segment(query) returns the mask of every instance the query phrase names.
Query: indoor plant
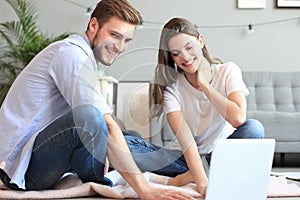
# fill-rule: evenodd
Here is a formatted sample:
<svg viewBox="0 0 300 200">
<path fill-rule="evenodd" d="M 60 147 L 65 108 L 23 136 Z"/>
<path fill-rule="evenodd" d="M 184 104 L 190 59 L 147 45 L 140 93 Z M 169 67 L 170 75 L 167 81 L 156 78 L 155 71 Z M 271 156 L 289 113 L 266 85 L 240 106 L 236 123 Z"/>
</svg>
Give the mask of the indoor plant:
<svg viewBox="0 0 300 200">
<path fill-rule="evenodd" d="M 57 40 L 63 39 L 69 35 L 68 33 L 64 33 L 56 37 L 50 36 L 41 32 L 37 24 L 37 10 L 35 6 L 27 0 L 5 0 L 11 7 L 14 11 L 17 16 L 17 20 L 0 23 L 0 49 L 1 47 L 0 56 L 0 75 L 2 76 L 0 86 L 0 103 L 1 105 L 11 85 L 19 73 L 31 60 L 34 56 L 49 44 Z"/>
</svg>

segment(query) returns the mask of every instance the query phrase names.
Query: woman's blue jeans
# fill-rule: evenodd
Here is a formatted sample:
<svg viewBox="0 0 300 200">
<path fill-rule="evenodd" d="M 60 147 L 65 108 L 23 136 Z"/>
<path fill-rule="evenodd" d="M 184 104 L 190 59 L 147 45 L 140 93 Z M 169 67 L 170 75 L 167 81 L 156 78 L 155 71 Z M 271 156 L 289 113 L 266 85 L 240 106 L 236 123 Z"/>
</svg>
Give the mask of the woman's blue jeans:
<svg viewBox="0 0 300 200">
<path fill-rule="evenodd" d="M 130 135 L 130 133 L 123 132 L 125 136 L 126 141 L 129 147 L 134 159 L 138 166 L 143 172 L 148 171 L 163 175 L 169 176 L 173 177 L 184 172 L 188 171 L 188 167 L 182 152 L 178 150 L 172 150 L 157 146 L 150 143 L 146 141 L 141 138 Z M 243 124 L 235 130 L 233 134 L 227 139 L 240 138 L 248 139 L 263 138 L 264 136 L 264 128 L 262 124 L 258 121 L 253 119 L 249 119 Z M 211 153 L 204 155 L 209 165 L 210 161 Z"/>
<path fill-rule="evenodd" d="M 26 185 L 26 189 L 31 190 L 39 190 L 49 188 L 59 181 L 65 172 L 76 172 L 83 182 L 91 181 L 103 184 L 110 185 L 111 181 L 104 177 L 104 169 L 107 151 L 107 140 L 108 132 L 106 124 L 102 114 L 92 105 L 84 105 L 78 107 L 67 113 L 57 119 L 38 134 L 33 147 L 31 159 L 25 177 Z"/>
</svg>

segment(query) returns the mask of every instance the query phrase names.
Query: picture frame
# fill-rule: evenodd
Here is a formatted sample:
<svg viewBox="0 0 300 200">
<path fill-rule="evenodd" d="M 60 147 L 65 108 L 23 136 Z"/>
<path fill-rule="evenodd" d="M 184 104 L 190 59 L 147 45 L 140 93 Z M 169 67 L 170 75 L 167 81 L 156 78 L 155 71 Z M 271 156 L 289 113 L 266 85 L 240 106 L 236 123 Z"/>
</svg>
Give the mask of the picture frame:
<svg viewBox="0 0 300 200">
<path fill-rule="evenodd" d="M 277 0 L 277 7 L 280 8 L 300 8 L 300 0 Z"/>
<path fill-rule="evenodd" d="M 237 0 L 237 7 L 240 9 L 256 9 L 265 8 L 265 0 Z"/>
</svg>

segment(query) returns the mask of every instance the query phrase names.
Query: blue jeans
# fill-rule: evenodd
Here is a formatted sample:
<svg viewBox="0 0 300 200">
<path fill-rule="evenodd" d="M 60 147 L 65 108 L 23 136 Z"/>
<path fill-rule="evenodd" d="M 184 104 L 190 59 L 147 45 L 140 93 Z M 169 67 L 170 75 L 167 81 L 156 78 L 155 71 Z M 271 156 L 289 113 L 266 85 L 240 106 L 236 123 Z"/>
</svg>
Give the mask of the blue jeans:
<svg viewBox="0 0 300 200">
<path fill-rule="evenodd" d="M 108 185 L 112 184 L 110 180 L 104 177 L 104 169 L 107 151 L 107 142 L 108 132 L 106 124 L 102 114 L 92 105 L 84 105 L 76 108 L 60 117 L 39 133 L 35 141 L 29 166 L 25 175 L 26 187 L 27 190 L 40 190 L 49 188 L 59 181 L 63 174 L 67 172 L 76 172 L 79 177 L 84 182 L 90 181 Z"/>
<path fill-rule="evenodd" d="M 184 172 L 188 171 L 188 167 L 182 152 L 178 150 L 172 150 L 157 146 L 146 141 L 141 138 L 129 135 L 130 133 L 123 132 L 125 136 L 126 141 L 129 147 L 135 161 L 142 172 L 148 171 L 156 173 L 162 175 L 173 177 Z M 236 129 L 228 139 L 239 138 L 264 138 L 264 128 L 262 124 L 258 121 L 253 119 L 246 120 L 246 122 Z M 208 163 L 210 163 L 211 153 L 204 155 Z"/>
</svg>

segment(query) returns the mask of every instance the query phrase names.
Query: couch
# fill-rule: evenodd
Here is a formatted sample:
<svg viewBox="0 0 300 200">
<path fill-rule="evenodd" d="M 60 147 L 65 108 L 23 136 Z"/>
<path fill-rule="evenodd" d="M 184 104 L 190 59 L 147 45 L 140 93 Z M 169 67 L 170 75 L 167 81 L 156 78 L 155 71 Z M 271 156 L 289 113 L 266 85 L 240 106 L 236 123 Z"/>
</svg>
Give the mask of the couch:
<svg viewBox="0 0 300 200">
<path fill-rule="evenodd" d="M 247 97 L 248 106 L 247 109 L 247 118 L 253 118 L 261 121 L 265 128 L 265 138 L 276 138 L 276 143 L 275 152 L 281 154 L 281 159 L 284 158 L 284 153 L 300 153 L 300 72 L 270 72 L 248 71 L 243 73 L 243 78 L 248 88 L 250 93 Z M 151 142 L 163 146 L 168 146 L 169 143 L 175 139 L 174 135 L 171 130 L 164 115 L 159 119 L 151 119 Z"/>
<path fill-rule="evenodd" d="M 247 98 L 248 107 L 247 116 L 249 118 L 254 118 L 262 122 L 265 128 L 265 138 L 276 138 L 276 143 L 275 152 L 282 153 L 300 153 L 300 72 L 243 72 L 243 78 L 249 90 L 250 94 Z"/>
</svg>

